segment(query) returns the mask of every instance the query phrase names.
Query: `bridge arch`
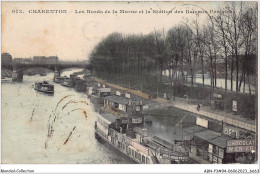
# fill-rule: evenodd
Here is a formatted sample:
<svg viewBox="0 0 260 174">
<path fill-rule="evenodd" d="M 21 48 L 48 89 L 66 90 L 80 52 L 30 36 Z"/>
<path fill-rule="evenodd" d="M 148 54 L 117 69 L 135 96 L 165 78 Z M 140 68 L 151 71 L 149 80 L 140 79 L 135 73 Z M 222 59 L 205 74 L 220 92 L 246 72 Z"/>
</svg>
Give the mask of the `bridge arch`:
<svg viewBox="0 0 260 174">
<path fill-rule="evenodd" d="M 30 69 L 35 69 L 39 68 L 48 69 L 54 72 L 54 76 L 59 76 L 61 72 L 65 70 L 70 68 L 74 68 L 89 69 L 89 65 L 88 64 L 84 64 L 79 62 L 80 63 L 66 64 L 1 64 L 2 68 L 11 70 L 13 72 L 12 75 L 14 80 L 17 78 L 21 78 L 22 80 L 23 72 L 24 71 Z"/>
</svg>

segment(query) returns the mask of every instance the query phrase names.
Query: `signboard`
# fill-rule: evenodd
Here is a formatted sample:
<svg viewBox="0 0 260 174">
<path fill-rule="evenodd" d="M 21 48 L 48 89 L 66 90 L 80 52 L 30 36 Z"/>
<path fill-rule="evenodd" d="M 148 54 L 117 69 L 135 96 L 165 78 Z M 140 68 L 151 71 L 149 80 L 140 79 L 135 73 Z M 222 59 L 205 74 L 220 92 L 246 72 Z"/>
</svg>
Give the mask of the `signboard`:
<svg viewBox="0 0 260 174">
<path fill-rule="evenodd" d="M 132 123 L 142 123 L 142 118 L 132 118 Z"/>
<path fill-rule="evenodd" d="M 243 140 L 227 140 L 227 146 L 254 146 L 255 144 L 255 140 L 253 139 L 245 139 Z"/>
<path fill-rule="evenodd" d="M 116 91 L 116 95 L 119 96 L 121 95 L 120 91 Z"/>
<path fill-rule="evenodd" d="M 126 111 L 126 106 L 122 104 L 119 104 L 119 110 Z"/>
<path fill-rule="evenodd" d="M 111 88 L 100 88 L 100 90 L 99 88 L 100 92 L 111 92 Z"/>
<path fill-rule="evenodd" d="M 209 153 L 213 153 L 213 145 L 211 144 L 209 144 L 208 151 Z"/>
<path fill-rule="evenodd" d="M 228 126 L 224 126 L 223 132 L 225 135 L 232 136 L 232 138 L 234 133 L 234 138 L 239 138 L 239 130 L 237 128 Z"/>
<path fill-rule="evenodd" d="M 142 110 L 149 109 L 149 106 L 148 105 L 144 105 L 143 108 L 144 109 Z"/>
<path fill-rule="evenodd" d="M 218 156 L 223 159 L 224 157 L 224 149 L 220 148 L 219 149 L 219 155 Z"/>
<path fill-rule="evenodd" d="M 237 101 L 233 100 L 232 103 L 232 110 L 233 112 L 237 112 Z"/>
<path fill-rule="evenodd" d="M 197 117 L 196 120 L 196 124 L 203 127 L 208 128 L 208 120 L 207 120 Z"/>
<path fill-rule="evenodd" d="M 167 97 L 167 94 L 165 93 L 163 93 L 164 99 L 168 98 Z"/>
<path fill-rule="evenodd" d="M 252 153 L 256 151 L 255 140 L 253 139 L 249 139 L 247 140 L 227 140 L 227 148 L 226 152 L 228 153 L 243 152 L 252 152 Z"/>
<path fill-rule="evenodd" d="M 256 151 L 256 147 L 254 146 L 229 146 L 231 147 L 227 147 L 227 151 L 225 152 L 229 153 L 242 152 L 252 152 L 252 153 Z"/>
<path fill-rule="evenodd" d="M 142 105 L 142 101 L 132 101 L 132 103 L 131 101 L 132 105 Z"/>
<path fill-rule="evenodd" d="M 125 96 L 125 97 L 130 99 L 130 94 L 126 93 Z"/>
<path fill-rule="evenodd" d="M 213 94 L 214 99 L 215 98 L 222 99 L 222 95 L 220 94 Z"/>
</svg>

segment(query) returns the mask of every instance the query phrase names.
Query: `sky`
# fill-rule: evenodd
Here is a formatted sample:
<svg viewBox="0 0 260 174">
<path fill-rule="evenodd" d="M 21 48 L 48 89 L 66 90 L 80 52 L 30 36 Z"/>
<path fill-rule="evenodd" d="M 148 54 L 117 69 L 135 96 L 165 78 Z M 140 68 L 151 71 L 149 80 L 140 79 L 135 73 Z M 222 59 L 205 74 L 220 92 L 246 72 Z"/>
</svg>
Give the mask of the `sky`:
<svg viewBox="0 0 260 174">
<path fill-rule="evenodd" d="M 26 58 L 36 56 L 50 56 L 57 55 L 60 60 L 68 61 L 87 60 L 89 55 L 95 46 L 104 38 L 111 33 L 118 32 L 125 34 L 147 34 L 154 31 L 154 29 L 163 29 L 166 31 L 170 28 L 187 20 L 191 21 L 196 18 L 196 14 L 188 13 L 187 15 L 186 10 L 201 10 L 198 6 L 208 11 L 217 9 L 219 5 L 223 5 L 223 2 L 144 2 L 56 2 L 2 2 L 2 18 L 1 41 L 2 45 L 1 52 L 9 52 L 13 58 L 21 57 Z M 29 10 L 67 10 L 67 14 L 57 14 L 29 13 Z M 156 13 L 145 14 L 146 10 L 153 12 L 153 10 L 164 10 L 168 11 L 173 9 L 184 12 L 181 14 L 175 13 L 169 14 L 165 13 L 155 14 Z M 198 18 L 202 23 L 208 19 L 206 14 L 200 14 Z M 103 11 L 103 14 L 96 14 L 86 13 L 88 10 Z M 131 11 L 137 11 L 137 13 L 120 13 L 120 10 Z M 20 10 L 24 13 L 13 13 L 13 10 Z M 76 9 L 78 11 L 85 11 L 85 13 L 75 13 Z M 112 13 L 113 9 L 119 13 Z M 110 13 L 105 13 L 106 10 L 111 11 Z M 142 9 L 144 13 L 139 13 Z"/>
</svg>

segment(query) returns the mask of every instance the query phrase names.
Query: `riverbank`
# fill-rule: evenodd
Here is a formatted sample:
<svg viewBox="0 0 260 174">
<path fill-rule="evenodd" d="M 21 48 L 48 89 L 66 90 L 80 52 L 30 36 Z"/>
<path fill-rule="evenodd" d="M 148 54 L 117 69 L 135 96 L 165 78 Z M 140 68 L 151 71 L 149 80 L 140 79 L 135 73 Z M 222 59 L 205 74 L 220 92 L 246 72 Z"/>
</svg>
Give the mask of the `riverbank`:
<svg viewBox="0 0 260 174">
<path fill-rule="evenodd" d="M 217 121 L 226 123 L 249 131 L 256 132 L 256 124 L 255 120 L 246 119 L 241 115 L 235 115 L 232 113 L 230 113 L 222 111 L 216 111 L 212 110 L 209 106 L 205 106 L 201 105 L 201 107 L 199 111 L 197 109 L 197 104 L 191 104 L 184 100 L 178 99 L 173 100 L 169 100 L 162 98 L 158 97 L 155 99 L 151 99 L 151 100 L 159 103 L 163 103 L 183 110 L 186 111 L 196 114 L 209 119 L 213 119 Z M 96 77 L 94 77 L 94 80 L 98 82 L 109 86 L 123 91 L 126 91 L 135 95 L 136 95 L 145 99 L 149 99 L 149 95 L 140 91 L 123 87 L 119 85 L 110 83 Z"/>
</svg>

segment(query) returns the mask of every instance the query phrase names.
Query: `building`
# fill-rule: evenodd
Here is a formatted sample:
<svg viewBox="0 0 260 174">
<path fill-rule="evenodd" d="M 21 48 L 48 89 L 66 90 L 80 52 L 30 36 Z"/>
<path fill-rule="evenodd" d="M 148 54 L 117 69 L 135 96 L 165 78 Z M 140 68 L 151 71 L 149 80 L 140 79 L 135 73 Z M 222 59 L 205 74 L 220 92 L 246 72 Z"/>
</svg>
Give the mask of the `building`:
<svg viewBox="0 0 260 174">
<path fill-rule="evenodd" d="M 58 57 L 56 56 L 48 56 L 50 57 L 42 56 L 34 56 L 33 58 L 33 62 L 36 64 L 57 64 L 58 62 Z"/>
<path fill-rule="evenodd" d="M 141 100 L 136 100 L 130 97 L 130 94 L 126 93 L 125 94 L 121 94 L 121 92 L 117 91 L 116 90 L 116 95 L 112 95 L 105 97 L 104 98 L 104 108 L 108 109 L 109 110 L 115 111 L 119 113 L 130 115 L 140 115 L 142 112 L 143 108 L 143 104 Z"/>
<path fill-rule="evenodd" d="M 202 158 L 210 163 L 216 164 L 241 163 L 253 163 L 255 160 L 255 155 L 257 150 L 255 144 L 256 144 L 255 140 L 255 136 L 251 133 L 240 128 L 225 124 L 222 125 L 223 129 L 222 131 L 216 131 L 210 130 L 210 121 L 197 117 L 196 121 L 196 125 L 191 127 L 185 128 L 184 131 L 188 134 L 187 138 L 189 142 L 188 143 L 188 148 L 190 149 L 190 153 L 201 158 Z"/>
<path fill-rule="evenodd" d="M 2 52 L 1 57 L 2 64 L 12 64 L 12 56 L 8 53 L 3 53 Z"/>
<path fill-rule="evenodd" d="M 31 58 L 14 58 L 13 61 L 14 63 L 21 64 L 32 64 L 33 62 Z"/>
</svg>

